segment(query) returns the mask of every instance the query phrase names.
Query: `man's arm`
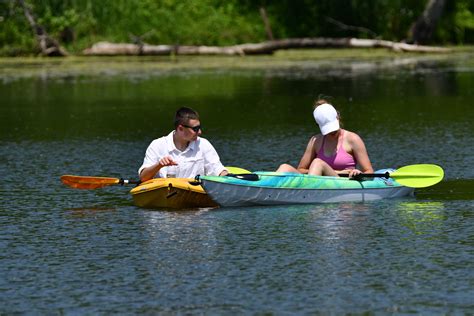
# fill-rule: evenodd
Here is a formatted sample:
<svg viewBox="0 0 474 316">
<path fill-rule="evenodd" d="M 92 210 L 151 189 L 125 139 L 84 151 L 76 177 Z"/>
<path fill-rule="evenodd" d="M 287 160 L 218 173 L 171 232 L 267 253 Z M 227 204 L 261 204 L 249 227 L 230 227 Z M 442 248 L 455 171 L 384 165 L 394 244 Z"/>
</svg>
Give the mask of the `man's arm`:
<svg viewBox="0 0 474 316">
<path fill-rule="evenodd" d="M 201 139 L 202 145 L 203 154 L 205 165 L 206 175 L 216 175 L 223 176 L 228 174 L 228 172 L 223 165 L 220 160 L 219 156 L 217 152 L 210 142 L 204 139 Z"/>
<path fill-rule="evenodd" d="M 167 156 L 162 158 L 157 163 L 151 166 L 143 168 L 140 173 L 140 180 L 143 182 L 147 181 L 151 179 L 158 173 L 160 169 L 166 166 L 177 165 L 177 163 L 173 160 L 171 156 Z"/>
</svg>

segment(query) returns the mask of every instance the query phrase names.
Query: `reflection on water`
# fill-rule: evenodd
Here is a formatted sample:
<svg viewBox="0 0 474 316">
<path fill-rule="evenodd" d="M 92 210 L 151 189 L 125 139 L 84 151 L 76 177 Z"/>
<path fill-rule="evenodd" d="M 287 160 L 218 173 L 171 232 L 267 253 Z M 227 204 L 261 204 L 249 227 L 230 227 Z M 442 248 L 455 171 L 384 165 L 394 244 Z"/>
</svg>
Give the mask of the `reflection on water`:
<svg viewBox="0 0 474 316">
<path fill-rule="evenodd" d="M 455 60 L 450 63 L 430 63 L 423 66 L 424 72 L 397 71 L 375 72 L 355 78 L 329 78 L 326 72 L 317 72 L 317 76 L 295 79 L 290 76 L 296 70 L 285 68 L 281 70 L 289 76 L 276 76 L 256 71 L 234 72 L 175 73 L 168 76 L 149 76 L 139 82 L 130 82 L 129 76 L 115 76 L 104 81 L 101 76 L 90 76 L 87 80 L 76 82 L 60 82 L 53 80 L 39 82 L 35 79 L 25 79 L 0 85 L 3 105 L 0 109 L 0 139 L 2 143 L 2 159 L 7 165 L 23 152 L 31 159 L 53 159 L 50 155 L 37 157 L 38 150 L 26 150 L 40 146 L 62 147 L 63 155 L 55 156 L 83 174 L 124 172 L 121 177 L 134 177 L 150 140 L 169 133 L 172 128 L 172 116 L 178 106 L 189 105 L 198 109 L 205 127 L 203 135 L 214 144 L 225 164 L 239 166 L 254 170 L 273 170 L 283 162 L 297 164 L 310 137 L 319 131 L 311 115 L 311 103 L 321 93 L 334 96 L 346 128 L 357 132 L 364 138 L 372 161 L 376 169 L 420 163 L 438 163 L 445 169 L 447 178 L 473 179 L 474 147 L 465 145 L 474 142 L 472 128 L 474 111 L 470 110 L 473 67 L 458 71 L 460 60 Z M 109 160 L 120 166 L 120 170 L 110 168 Z M 83 168 L 96 162 L 99 166 L 92 169 Z M 462 147 L 463 154 L 455 154 Z"/>
<path fill-rule="evenodd" d="M 426 234 L 431 234 L 443 225 L 448 213 L 443 202 L 425 202 L 413 201 L 411 202 L 406 202 L 398 204 L 397 207 L 401 223 L 403 225 L 412 231 L 412 233 L 421 235 Z"/>
<path fill-rule="evenodd" d="M 83 207 L 77 208 L 65 209 L 64 211 L 74 217 L 79 217 L 77 218 L 84 217 L 93 216 L 97 215 L 97 213 L 107 212 L 111 212 L 116 211 L 116 208 L 110 207 L 101 207 L 96 206 L 92 207 Z"/>
<path fill-rule="evenodd" d="M 361 48 L 353 51 L 347 50 L 346 54 L 340 50 L 333 50 L 327 49 L 326 53 L 314 51 L 302 52 L 280 52 L 272 56 L 250 56 L 240 59 L 233 57 L 183 56 L 171 63 L 169 57 L 151 56 L 106 58 L 102 57 L 73 58 L 58 61 L 46 60 L 39 62 L 35 59 L 0 59 L 0 78 L 5 84 L 15 80 L 36 78 L 45 81 L 54 80 L 62 82 L 75 82 L 87 80 L 89 76 L 99 76 L 105 78 L 120 76 L 127 76 L 132 83 L 138 82 L 157 76 L 169 76 L 177 72 L 187 76 L 200 75 L 207 72 L 220 73 L 232 72 L 247 76 L 250 72 L 264 73 L 271 77 L 297 78 L 301 79 L 324 75 L 338 79 L 388 71 L 406 71 L 413 74 L 438 72 L 440 67 L 457 72 L 471 71 L 474 66 L 472 62 L 472 53 L 467 52 L 452 54 L 429 55 L 385 54 L 378 55 L 374 50 L 370 50 L 369 55 L 364 58 Z"/>
<path fill-rule="evenodd" d="M 417 198 L 423 200 L 473 200 L 474 196 L 474 179 L 452 179 L 448 180 L 445 180 L 434 186 L 422 189 L 417 192 Z"/>
<path fill-rule="evenodd" d="M 187 71 L 147 69 L 150 64 L 145 62 L 132 73 L 119 69 L 114 76 L 100 75 L 107 66 L 98 61 L 92 74 L 71 71 L 70 78 L 59 81 L 54 68 L 37 75 L 13 77 L 1 69 L 0 138 L 0 314 L 144 314 L 316 314 L 379 313 L 464 314 L 472 312 L 474 253 L 473 219 L 474 163 L 472 124 L 474 112 L 470 110 L 474 74 L 472 62 L 463 59 L 418 61 L 397 68 L 388 62 L 353 62 L 339 66 L 325 62 L 293 60 L 267 70 L 252 68 Z M 395 167 L 417 163 L 439 163 L 446 171 L 446 180 L 435 186 L 417 190 L 417 197 L 369 202 L 174 211 L 144 210 L 133 206 L 128 186 L 113 186 L 97 190 L 73 190 L 62 185 L 58 178 L 64 174 L 135 178 L 149 141 L 172 130 L 172 115 L 177 106 L 190 105 L 200 111 L 206 137 L 212 141 L 225 164 L 253 170 L 273 170 L 283 162 L 297 163 L 310 136 L 318 131 L 311 114 L 311 102 L 320 93 L 336 96 L 346 128 L 362 134 L 376 168 Z"/>
</svg>

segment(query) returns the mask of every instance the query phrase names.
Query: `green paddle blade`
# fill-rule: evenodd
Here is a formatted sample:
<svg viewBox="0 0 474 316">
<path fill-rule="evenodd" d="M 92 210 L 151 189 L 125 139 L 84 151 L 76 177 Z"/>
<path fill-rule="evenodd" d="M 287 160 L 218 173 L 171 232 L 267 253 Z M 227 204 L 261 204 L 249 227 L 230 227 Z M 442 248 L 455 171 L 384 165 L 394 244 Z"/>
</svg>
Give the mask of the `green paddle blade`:
<svg viewBox="0 0 474 316">
<path fill-rule="evenodd" d="M 237 174 L 246 174 L 251 173 L 251 172 L 245 169 L 237 167 L 224 167 L 230 172 L 228 173 Z"/>
<path fill-rule="evenodd" d="M 443 179 L 444 175 L 444 171 L 440 166 L 432 164 L 416 164 L 403 167 L 398 169 L 392 173 L 390 173 L 390 177 L 396 180 L 400 184 L 408 187 L 419 188 L 431 186 L 439 182 Z"/>
</svg>

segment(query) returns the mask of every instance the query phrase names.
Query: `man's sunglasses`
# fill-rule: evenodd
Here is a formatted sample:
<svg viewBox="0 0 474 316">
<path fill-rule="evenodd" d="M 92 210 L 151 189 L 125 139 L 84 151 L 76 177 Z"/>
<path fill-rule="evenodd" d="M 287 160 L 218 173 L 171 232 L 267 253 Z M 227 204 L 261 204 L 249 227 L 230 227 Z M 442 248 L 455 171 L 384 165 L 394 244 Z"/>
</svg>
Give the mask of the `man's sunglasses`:
<svg viewBox="0 0 474 316">
<path fill-rule="evenodd" d="M 192 129 L 195 133 L 198 133 L 200 129 L 201 131 L 202 129 L 201 125 L 194 126 L 194 127 L 182 124 L 180 124 L 184 127 Z"/>
</svg>

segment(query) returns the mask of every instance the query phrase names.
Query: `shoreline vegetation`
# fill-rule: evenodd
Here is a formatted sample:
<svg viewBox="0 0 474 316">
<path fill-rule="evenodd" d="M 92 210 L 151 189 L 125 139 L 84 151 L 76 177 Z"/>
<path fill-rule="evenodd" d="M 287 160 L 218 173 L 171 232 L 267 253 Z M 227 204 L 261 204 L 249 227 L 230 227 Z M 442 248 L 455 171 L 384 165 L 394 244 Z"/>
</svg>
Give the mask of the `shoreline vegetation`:
<svg viewBox="0 0 474 316">
<path fill-rule="evenodd" d="M 261 54 L 273 54 L 279 50 L 317 48 L 383 48 L 405 53 L 451 53 L 450 46 L 474 43 L 474 3 L 470 0 L 441 0 L 381 2 L 374 0 L 365 1 L 329 0 L 318 1 L 304 0 L 294 1 L 284 0 L 274 3 L 255 2 L 246 0 L 189 0 L 93 1 L 70 1 L 46 0 L 39 2 L 28 0 L 5 0 L 0 3 L 0 56 L 72 56 L 189 55 L 219 55 L 242 56 Z"/>
<path fill-rule="evenodd" d="M 0 78 L 5 82 L 18 79 L 36 77 L 46 79 L 57 78 L 66 80 L 83 77 L 111 77 L 119 75 L 129 75 L 138 79 L 144 76 L 155 76 L 212 71 L 224 72 L 228 71 L 277 72 L 287 76 L 287 70 L 291 70 L 296 76 L 309 76 L 322 73 L 330 73 L 336 76 L 354 76 L 375 71 L 395 69 L 414 69 L 419 66 L 426 67 L 433 64 L 457 62 L 462 61 L 467 66 L 472 64 L 474 53 L 474 46 L 464 47 L 450 47 L 452 53 L 448 54 L 442 53 L 438 54 L 400 53 L 391 50 L 367 48 L 321 49 L 303 49 L 278 51 L 271 55 L 252 55 L 243 57 L 229 56 L 80 56 L 70 56 L 63 58 L 33 57 L 0 57 Z"/>
</svg>

